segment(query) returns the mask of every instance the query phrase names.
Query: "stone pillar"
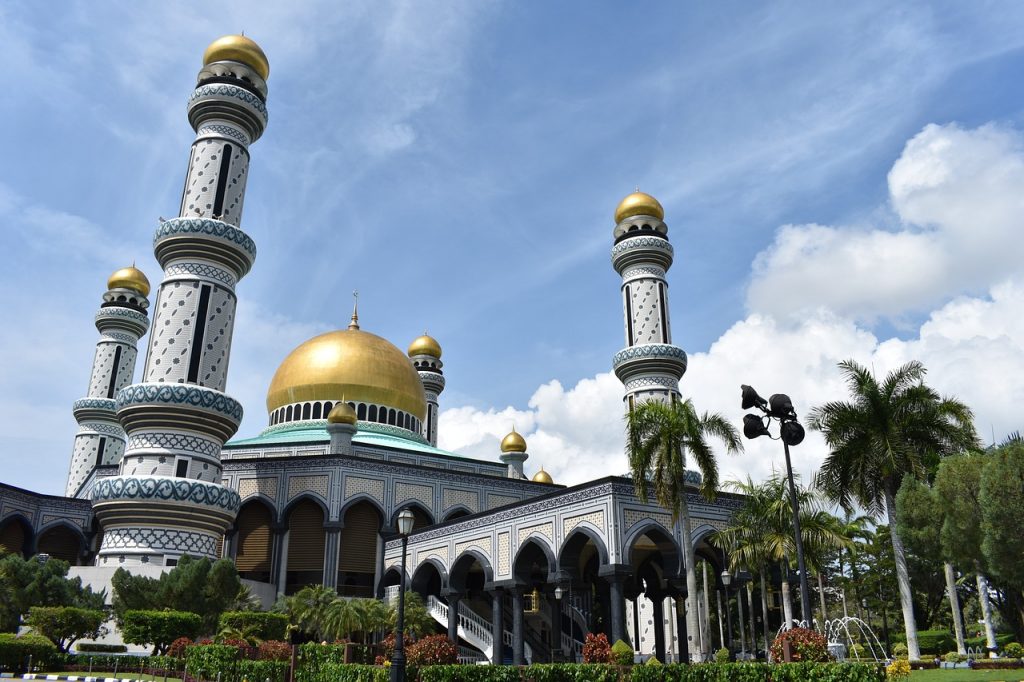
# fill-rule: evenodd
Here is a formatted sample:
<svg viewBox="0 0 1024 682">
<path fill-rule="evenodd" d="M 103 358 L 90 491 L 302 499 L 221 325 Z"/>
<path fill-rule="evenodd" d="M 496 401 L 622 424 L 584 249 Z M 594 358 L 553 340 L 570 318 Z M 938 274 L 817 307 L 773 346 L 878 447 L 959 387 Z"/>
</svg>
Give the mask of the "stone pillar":
<svg viewBox="0 0 1024 682">
<path fill-rule="evenodd" d="M 523 588 L 518 586 L 511 589 L 512 603 L 512 617 L 513 621 L 512 636 L 512 663 L 517 666 L 524 665 L 523 611 Z"/>
<path fill-rule="evenodd" d="M 612 643 L 621 639 L 629 644 L 629 639 L 625 626 L 624 608 L 625 604 L 624 583 L 625 579 L 631 575 L 632 569 L 629 565 L 613 564 L 599 568 L 599 575 L 607 581 L 610 589 L 609 608 L 611 627 Z"/>
<path fill-rule="evenodd" d="M 663 663 L 666 662 L 665 635 L 664 600 L 665 595 L 659 592 L 655 592 L 648 595 L 652 602 L 652 609 L 653 613 L 652 618 L 654 627 L 655 653 L 656 658 Z"/>
<path fill-rule="evenodd" d="M 492 600 L 492 664 L 499 665 L 504 663 L 503 655 L 504 651 L 503 636 L 503 609 L 504 589 L 495 587 L 491 590 Z"/>
<path fill-rule="evenodd" d="M 273 568 L 274 572 L 273 581 L 276 585 L 278 594 L 282 594 L 286 591 L 287 577 L 287 565 L 289 537 L 287 524 L 281 524 L 274 527 L 274 544 L 276 553 Z"/>
<path fill-rule="evenodd" d="M 448 615 L 447 634 L 449 639 L 457 646 L 459 641 L 458 630 L 458 617 L 459 607 L 461 600 L 461 594 L 450 590 L 444 593 L 448 603 Z"/>
<path fill-rule="evenodd" d="M 679 647 L 679 658 L 680 662 L 688 663 L 690 661 L 689 648 L 690 643 L 687 628 L 685 610 L 685 598 L 679 595 L 676 599 L 676 612 L 677 628 Z"/>
<path fill-rule="evenodd" d="M 342 521 L 333 521 L 324 523 L 325 535 L 325 542 L 322 585 L 337 590 L 337 583 L 341 531 L 344 525 Z"/>
</svg>

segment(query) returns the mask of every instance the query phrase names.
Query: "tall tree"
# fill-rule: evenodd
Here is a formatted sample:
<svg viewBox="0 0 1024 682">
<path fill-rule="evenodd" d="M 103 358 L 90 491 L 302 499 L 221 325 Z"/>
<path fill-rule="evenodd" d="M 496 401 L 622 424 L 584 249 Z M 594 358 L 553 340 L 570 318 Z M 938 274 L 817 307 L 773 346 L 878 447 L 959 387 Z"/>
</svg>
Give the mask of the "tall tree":
<svg viewBox="0 0 1024 682">
<path fill-rule="evenodd" d="M 1024 612 L 1024 562 L 1020 561 L 1024 553 L 1024 536 L 1020 533 L 1024 525 L 1024 442 L 1017 436 L 1009 439 L 998 448 L 989 454 L 981 475 L 980 488 L 981 525 L 983 533 L 982 553 L 992 574 L 1007 586 L 1008 598 L 1013 604 L 1015 630 L 1018 638 L 1024 641 L 1024 627 L 1021 616 Z"/>
<path fill-rule="evenodd" d="M 848 510 L 858 503 L 869 513 L 878 514 L 884 511 L 888 519 L 910 660 L 920 659 L 912 593 L 904 546 L 899 534 L 895 496 L 905 476 L 923 477 L 927 469 L 937 458 L 977 447 L 978 441 L 972 422 L 973 415 L 968 407 L 957 399 L 943 397 L 922 382 L 927 371 L 920 362 L 910 362 L 890 372 L 880 383 L 871 371 L 849 359 L 838 365 L 848 384 L 851 400 L 830 402 L 811 410 L 810 426 L 822 432 L 830 449 L 819 473 L 819 482 L 823 490 Z"/>
<path fill-rule="evenodd" d="M 734 426 L 719 414 L 698 414 L 691 400 L 668 403 L 653 400 L 639 404 L 627 414 L 627 452 L 636 493 L 641 500 L 647 501 L 649 486 L 653 488 L 655 498 L 662 507 L 671 512 L 674 521 L 681 527 L 687 588 L 693 602 L 698 592 L 689 513 L 687 502 L 686 469 L 690 457 L 702 476 L 700 491 L 706 499 L 713 499 L 717 492 L 719 478 L 716 458 L 708 440 L 714 437 L 722 442 L 729 453 L 741 452 L 743 445 Z M 691 608 L 686 613 L 688 633 L 698 633 L 696 610 Z"/>
<path fill-rule="evenodd" d="M 106 594 L 102 591 L 96 594 L 87 586 L 83 587 L 80 577 L 67 578 L 70 565 L 66 562 L 52 557 L 42 562 L 36 557 L 25 559 L 16 554 L 8 554 L 0 557 L 0 631 L 16 631 L 32 606 L 69 606 L 94 610 L 103 610 Z"/>
<path fill-rule="evenodd" d="M 997 647 L 989 594 L 988 571 L 983 562 L 980 491 L 982 470 L 987 456 L 976 453 L 955 456 L 943 460 L 936 475 L 935 488 L 939 502 L 936 506 L 939 512 L 941 550 L 946 559 L 974 573 L 978 588 L 979 602 L 985 627 L 987 647 L 992 651 Z"/>
</svg>

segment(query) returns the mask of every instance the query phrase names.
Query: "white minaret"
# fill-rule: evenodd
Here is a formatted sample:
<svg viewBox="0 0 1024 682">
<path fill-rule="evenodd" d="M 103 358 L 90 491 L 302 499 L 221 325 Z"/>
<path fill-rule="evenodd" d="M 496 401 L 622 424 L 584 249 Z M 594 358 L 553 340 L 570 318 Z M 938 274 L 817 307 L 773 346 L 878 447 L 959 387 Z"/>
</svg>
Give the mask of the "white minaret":
<svg viewBox="0 0 1024 682">
<path fill-rule="evenodd" d="M 86 484 L 96 467 L 119 464 L 125 448 L 125 434 L 117 419 L 115 397 L 118 392 L 132 381 L 137 357 L 137 342 L 150 326 L 147 313 L 150 285 L 146 275 L 133 266 L 115 271 L 109 279 L 101 306 L 95 317 L 95 324 L 100 334 L 96 348 L 86 397 L 76 400 L 73 405 L 73 413 L 79 426 L 75 438 L 65 495 L 69 497 L 85 496 L 89 492 Z"/>
<path fill-rule="evenodd" d="M 439 396 L 445 387 L 445 380 L 442 370 L 443 364 L 441 360 L 442 350 L 438 342 L 431 336 L 424 334 L 416 339 L 410 344 L 407 353 L 417 370 L 424 388 L 427 407 L 426 417 L 422 424 L 422 435 L 431 445 L 437 447 L 437 436 L 439 405 Z"/>
<path fill-rule="evenodd" d="M 221 445 L 236 432 L 242 417 L 242 405 L 224 393 L 236 307 L 235 285 L 250 269 L 257 253 L 252 239 L 239 229 L 249 162 L 249 145 L 261 136 L 267 123 L 266 84 L 270 64 L 257 44 L 243 36 L 227 36 L 210 44 L 188 105 L 188 119 L 195 131 L 179 217 L 162 222 L 154 237 L 154 252 L 165 273 L 157 294 L 142 383 L 126 387 L 117 394 L 117 416 L 128 437 L 119 476 L 101 479 L 92 489 L 93 506 L 104 533 L 97 564 L 140 564 L 173 565 L 182 554 L 211 558 L 219 555 L 223 533 L 233 521 L 241 502 L 237 493 L 221 484 Z"/>
<path fill-rule="evenodd" d="M 357 431 L 358 418 L 355 409 L 343 399 L 334 406 L 327 417 L 327 429 L 330 439 L 329 452 L 333 455 L 342 455 L 349 456 L 353 454 L 352 445 L 352 440 Z"/>
<path fill-rule="evenodd" d="M 668 240 L 663 208 L 653 196 L 637 191 L 621 201 L 615 212 L 614 246 L 611 253 L 613 266 L 621 277 L 625 327 L 625 347 L 613 357 L 613 369 L 624 385 L 624 400 L 629 410 L 638 402 L 653 399 L 668 401 L 679 398 L 679 381 L 686 370 L 687 358 L 683 350 L 672 343 L 666 274 L 673 261 L 673 249 Z"/>
</svg>

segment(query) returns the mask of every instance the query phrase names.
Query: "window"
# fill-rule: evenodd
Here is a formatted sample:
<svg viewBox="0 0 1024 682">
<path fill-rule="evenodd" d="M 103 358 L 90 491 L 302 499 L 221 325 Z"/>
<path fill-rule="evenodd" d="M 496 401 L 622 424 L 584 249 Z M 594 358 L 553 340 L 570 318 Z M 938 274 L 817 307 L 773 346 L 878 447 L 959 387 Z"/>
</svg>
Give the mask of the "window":
<svg viewBox="0 0 1024 682">
<path fill-rule="evenodd" d="M 176 461 L 176 465 L 175 476 L 179 478 L 186 478 L 188 474 L 188 470 L 189 462 L 188 458 L 178 458 Z"/>
</svg>

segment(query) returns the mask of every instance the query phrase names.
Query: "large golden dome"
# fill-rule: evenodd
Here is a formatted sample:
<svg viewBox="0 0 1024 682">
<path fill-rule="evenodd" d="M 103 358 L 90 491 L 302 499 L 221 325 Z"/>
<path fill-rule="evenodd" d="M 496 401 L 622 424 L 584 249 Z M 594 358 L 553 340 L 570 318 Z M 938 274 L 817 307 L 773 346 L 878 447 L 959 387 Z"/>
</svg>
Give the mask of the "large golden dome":
<svg viewBox="0 0 1024 682">
<path fill-rule="evenodd" d="M 616 224 L 630 217 L 638 215 L 646 215 L 654 217 L 662 221 L 664 217 L 664 211 L 662 206 L 658 200 L 652 196 L 644 192 L 636 191 L 623 199 L 618 205 L 615 211 L 615 220 Z"/>
<path fill-rule="evenodd" d="M 409 413 L 422 421 L 426 415 L 426 402 L 421 380 L 410 360 L 393 344 L 374 334 L 350 327 L 349 329 L 329 332 L 306 341 L 290 353 L 276 371 L 267 394 L 267 407 L 269 412 L 293 403 L 322 400 L 362 402 L 390 407 Z"/>
<path fill-rule="evenodd" d="M 228 35 L 217 39 L 208 46 L 204 54 L 203 61 L 204 66 L 214 62 L 227 60 L 239 62 L 248 66 L 254 70 L 266 81 L 269 75 L 269 62 L 264 52 L 256 42 L 243 35 Z"/>
</svg>

